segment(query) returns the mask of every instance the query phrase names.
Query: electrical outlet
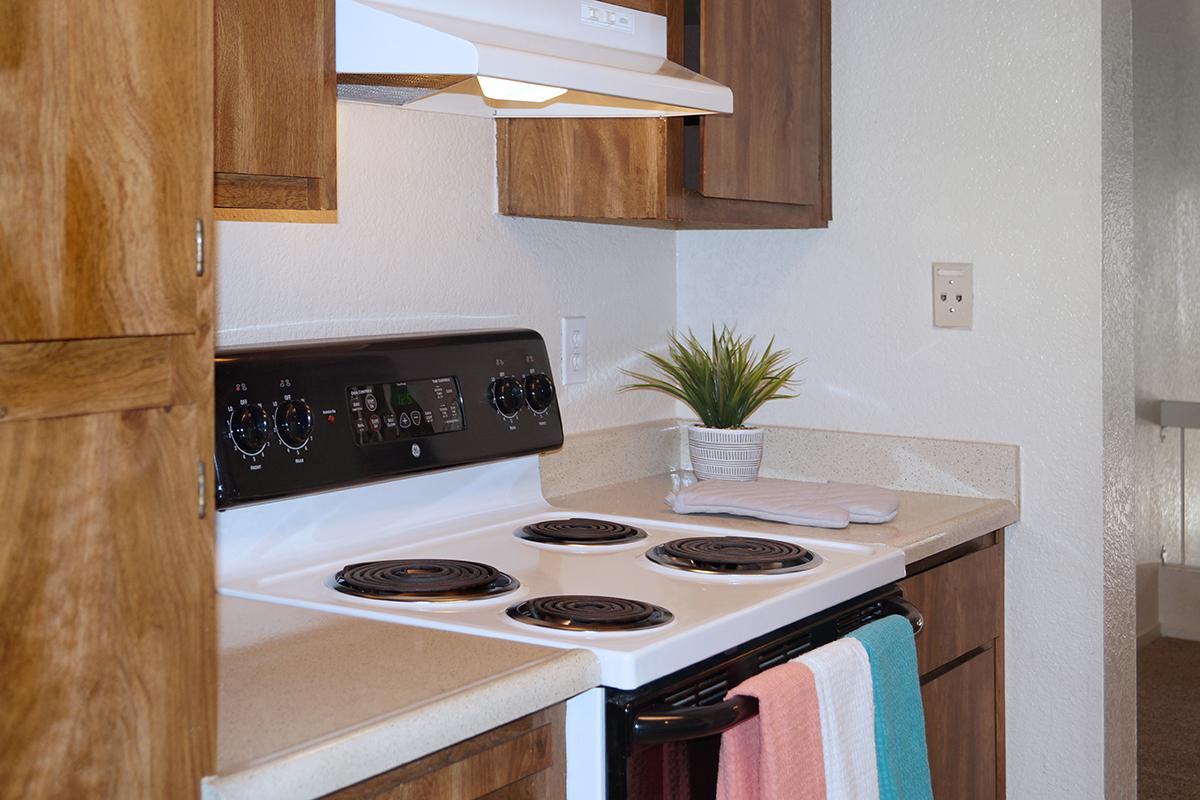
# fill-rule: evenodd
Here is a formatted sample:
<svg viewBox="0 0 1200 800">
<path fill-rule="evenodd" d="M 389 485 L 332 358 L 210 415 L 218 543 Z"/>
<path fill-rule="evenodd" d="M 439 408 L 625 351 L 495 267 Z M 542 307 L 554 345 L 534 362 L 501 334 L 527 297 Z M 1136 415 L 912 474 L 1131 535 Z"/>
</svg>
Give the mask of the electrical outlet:
<svg viewBox="0 0 1200 800">
<path fill-rule="evenodd" d="M 562 333 L 562 383 L 567 384 L 575 384 L 587 382 L 587 317 L 565 317 L 561 319 Z"/>
<path fill-rule="evenodd" d="M 933 263 L 933 321 L 935 327 L 948 328 L 971 329 L 973 321 L 973 265 L 969 263 Z"/>
</svg>

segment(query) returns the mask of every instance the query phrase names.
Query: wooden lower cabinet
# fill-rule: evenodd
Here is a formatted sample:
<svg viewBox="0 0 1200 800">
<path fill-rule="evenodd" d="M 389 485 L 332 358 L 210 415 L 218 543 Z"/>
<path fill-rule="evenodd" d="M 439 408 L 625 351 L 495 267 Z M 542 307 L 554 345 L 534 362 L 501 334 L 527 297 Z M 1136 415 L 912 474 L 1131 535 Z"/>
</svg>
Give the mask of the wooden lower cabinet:
<svg viewBox="0 0 1200 800">
<path fill-rule="evenodd" d="M 926 734 L 935 798 L 970 798 L 974 800 L 991 800 L 997 797 L 997 767 L 995 701 L 997 686 L 993 651 L 989 650 L 978 654 L 954 669 L 939 675 L 923 685 L 921 691 L 926 713 Z"/>
<path fill-rule="evenodd" d="M 0 706 L 0 738 L 4 767 L 0 775 L 0 797 L 197 797 L 200 778 L 213 770 L 216 699 L 215 620 L 211 519 L 198 517 L 197 466 L 211 439 L 210 407 L 195 403 L 162 408 L 0 423 L 0 452 L 6 476 L 0 482 L 0 652 L 0 680 L 6 699 Z"/>
<path fill-rule="evenodd" d="M 402 766 L 326 796 L 338 800 L 498 800 L 560 800 L 565 797 L 565 705 L 561 704 L 520 719 Z"/>
<path fill-rule="evenodd" d="M 910 577 L 900 583 L 906 598 L 922 610 L 927 626 L 916 641 L 934 798 L 941 800 L 992 800 L 1005 797 L 1003 649 L 1003 549 L 1000 531 L 909 567 Z"/>
</svg>

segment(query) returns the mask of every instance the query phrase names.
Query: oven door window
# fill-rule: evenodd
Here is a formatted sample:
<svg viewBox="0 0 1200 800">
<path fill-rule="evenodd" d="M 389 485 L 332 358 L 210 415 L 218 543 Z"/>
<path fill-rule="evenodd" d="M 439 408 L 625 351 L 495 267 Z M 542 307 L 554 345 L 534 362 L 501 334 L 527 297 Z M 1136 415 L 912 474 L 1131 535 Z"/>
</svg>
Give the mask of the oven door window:
<svg viewBox="0 0 1200 800">
<path fill-rule="evenodd" d="M 637 748 L 627 762 L 626 796 L 630 800 L 715 800 L 716 794 L 717 771 L 721 736 L 714 735 L 699 739 Z"/>
</svg>

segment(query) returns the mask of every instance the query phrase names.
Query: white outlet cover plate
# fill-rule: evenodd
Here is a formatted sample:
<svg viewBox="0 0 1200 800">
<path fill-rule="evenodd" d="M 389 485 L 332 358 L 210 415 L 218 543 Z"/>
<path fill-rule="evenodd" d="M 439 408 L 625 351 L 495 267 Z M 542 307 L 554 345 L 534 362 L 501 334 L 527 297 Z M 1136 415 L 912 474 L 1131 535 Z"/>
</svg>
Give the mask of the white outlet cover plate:
<svg viewBox="0 0 1200 800">
<path fill-rule="evenodd" d="M 574 384 L 587 382 L 587 317 L 563 317 L 561 321 L 562 330 L 561 334 L 562 362 L 561 376 L 564 384 Z"/>
<path fill-rule="evenodd" d="M 962 262 L 936 262 L 932 264 L 933 288 L 933 322 L 935 327 L 944 328 L 971 329 L 973 324 L 973 264 Z"/>
</svg>

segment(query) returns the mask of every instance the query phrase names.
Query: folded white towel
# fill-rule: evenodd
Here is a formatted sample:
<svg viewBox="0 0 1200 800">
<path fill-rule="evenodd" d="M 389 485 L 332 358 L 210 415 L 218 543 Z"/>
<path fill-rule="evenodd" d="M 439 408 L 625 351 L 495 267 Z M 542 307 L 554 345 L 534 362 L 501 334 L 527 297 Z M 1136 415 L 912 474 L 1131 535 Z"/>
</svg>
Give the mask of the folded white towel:
<svg viewBox="0 0 1200 800">
<path fill-rule="evenodd" d="M 676 513 L 725 513 L 753 517 L 796 525 L 831 528 L 844 528 L 851 522 L 878 524 L 889 522 L 895 518 L 899 507 L 899 497 L 895 492 L 868 485 L 838 483 L 815 483 L 763 478 L 753 482 L 741 482 L 714 480 L 701 481 L 671 492 L 665 499 Z"/>
<path fill-rule="evenodd" d="M 847 638 L 821 647 L 796 659 L 811 669 L 815 680 L 821 728 L 827 800 L 876 800 L 880 797 L 875 743 L 874 696 L 868 653 L 859 641 Z"/>
</svg>

